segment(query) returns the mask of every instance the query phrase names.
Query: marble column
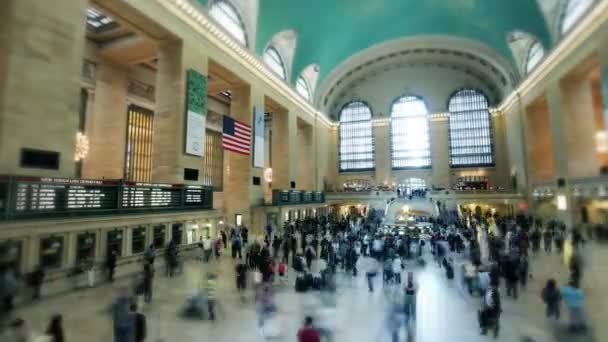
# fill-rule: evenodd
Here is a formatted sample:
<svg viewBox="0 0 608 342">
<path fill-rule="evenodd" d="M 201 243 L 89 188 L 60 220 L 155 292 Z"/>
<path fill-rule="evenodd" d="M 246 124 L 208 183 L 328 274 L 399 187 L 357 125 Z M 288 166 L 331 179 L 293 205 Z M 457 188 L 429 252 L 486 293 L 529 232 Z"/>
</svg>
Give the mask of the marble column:
<svg viewBox="0 0 608 342">
<path fill-rule="evenodd" d="M 225 204 L 224 211 L 228 223 L 232 225 L 236 224 L 236 214 L 242 215 L 242 223 L 250 227 L 251 219 L 251 204 L 252 164 L 251 155 L 245 155 L 225 150 L 224 153 L 224 184 Z M 232 89 L 232 97 L 230 107 L 230 116 L 236 120 L 251 125 L 252 121 L 251 90 L 248 85 L 244 85 L 237 88 Z"/>
<path fill-rule="evenodd" d="M 296 182 L 297 174 L 297 114 L 294 112 L 284 112 L 273 115 L 272 125 L 273 137 L 272 155 L 273 177 L 273 181 L 272 185 L 273 189 L 290 189 L 290 182 Z M 296 187 L 300 186 L 296 183 Z"/>
<path fill-rule="evenodd" d="M 78 130 L 79 110 L 80 75 L 83 59 L 86 21 L 84 15 L 88 0 L 58 0 L 52 2 L 52 8 L 46 1 L 30 0 L 4 0 L 0 8 L 0 130 L 0 174 L 21 174 L 72 177 L 75 175 L 75 138 Z M 59 152 L 59 167 L 55 170 L 28 168 L 21 168 L 20 157 L 23 148 Z"/>
<path fill-rule="evenodd" d="M 298 160 L 297 175 L 297 179 L 296 183 L 298 189 L 309 191 L 313 189 L 313 179 L 315 171 L 315 159 L 313 153 L 313 127 L 303 120 L 298 119 L 297 130 L 297 153 L 296 155 Z"/>
<path fill-rule="evenodd" d="M 568 177 L 568 159 L 567 132 L 565 128 L 565 120 L 564 109 L 562 105 L 562 95 L 559 83 L 555 82 L 548 86 L 546 95 L 549 114 L 549 127 L 551 134 L 553 156 L 555 171 L 555 176 L 557 180 L 565 180 L 565 185 L 556 187 L 555 200 L 563 196 L 566 200 L 566 210 L 557 208 L 557 218 L 571 228 L 574 223 L 573 205 L 574 203 L 568 182 L 566 181 Z"/>
<path fill-rule="evenodd" d="M 431 141 L 432 176 L 432 184 L 427 184 L 428 188 L 432 185 L 449 188 L 450 186 L 450 174 L 449 151 L 448 117 L 443 118 L 434 118 L 429 120 L 429 125 Z"/>
<path fill-rule="evenodd" d="M 87 121 L 86 130 L 89 140 L 89 153 L 82 165 L 82 177 L 92 179 L 122 179 L 124 175 L 124 168 L 126 145 L 127 117 L 127 69 L 106 60 L 101 60 L 96 69 L 96 84 L 92 112 Z"/>
<path fill-rule="evenodd" d="M 375 153 L 375 182 L 382 185 L 384 182 L 393 183 L 392 174 L 391 152 L 390 141 L 390 123 L 385 120 L 374 123 L 372 128 Z"/>
<path fill-rule="evenodd" d="M 204 75 L 207 75 L 208 65 L 208 57 L 201 52 L 201 47 L 187 45 L 179 41 L 169 41 L 159 44 L 158 67 L 156 79 L 156 111 L 154 117 L 152 178 L 155 182 L 178 183 L 189 183 L 183 178 L 184 168 L 198 169 L 200 178 L 201 158 L 197 156 L 186 155 L 184 146 L 186 128 L 185 112 L 186 98 L 186 73 L 188 69 L 193 69 Z"/>
<path fill-rule="evenodd" d="M 599 168 L 596 141 L 596 130 L 591 82 L 586 75 L 582 77 L 569 78 L 561 82 L 561 97 L 563 106 L 564 124 L 567 129 L 568 178 L 575 178 L 594 177 L 599 175 Z"/>
</svg>

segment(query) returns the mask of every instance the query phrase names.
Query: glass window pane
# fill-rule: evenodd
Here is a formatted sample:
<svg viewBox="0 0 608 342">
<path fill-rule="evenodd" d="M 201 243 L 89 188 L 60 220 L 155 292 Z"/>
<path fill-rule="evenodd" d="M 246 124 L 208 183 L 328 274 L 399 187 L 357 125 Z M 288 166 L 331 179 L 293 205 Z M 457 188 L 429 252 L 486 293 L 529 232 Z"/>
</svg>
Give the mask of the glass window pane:
<svg viewBox="0 0 608 342">
<path fill-rule="evenodd" d="M 471 89 L 466 89 L 458 92 L 449 100 L 449 138 L 450 160 L 451 166 L 490 166 L 494 165 L 494 160 L 492 138 L 491 117 L 488 106 L 489 106 L 486 96 L 478 91 Z"/>
<path fill-rule="evenodd" d="M 392 163 L 392 168 L 426 168 L 431 167 L 431 155 L 429 129 L 427 114 L 428 110 L 423 100 L 417 97 L 411 96 L 404 96 L 394 101 L 391 112 L 391 141 Z"/>
<path fill-rule="evenodd" d="M 297 79 L 296 86 L 296 91 L 303 97 L 309 101 L 311 97 L 311 93 L 308 84 L 305 79 L 301 76 Z"/>
<path fill-rule="evenodd" d="M 541 61 L 545 54 L 545 52 L 543 46 L 538 42 L 534 42 L 528 51 L 528 53 L 526 63 L 526 73 L 528 73 L 532 71 L 537 64 Z"/>
<path fill-rule="evenodd" d="M 214 1 L 210 9 L 209 15 L 240 43 L 246 46 L 247 42 L 244 24 L 243 23 L 235 8 L 227 1 Z"/>
<path fill-rule="evenodd" d="M 593 4 L 595 0 L 568 0 L 564 12 L 561 24 L 561 33 L 564 34 L 571 30 L 574 26 L 582 17 L 589 9 Z"/>
<path fill-rule="evenodd" d="M 263 56 L 264 61 L 269 68 L 278 75 L 284 80 L 286 79 L 286 75 L 284 65 L 281 57 L 277 50 L 273 47 L 268 47 Z"/>
<path fill-rule="evenodd" d="M 344 106 L 341 111 L 339 131 L 340 141 L 339 151 L 340 159 L 340 171 L 352 171 L 373 169 L 375 166 L 375 152 L 373 138 L 371 118 L 372 116 L 371 109 L 364 103 L 360 101 L 354 101 Z"/>
</svg>

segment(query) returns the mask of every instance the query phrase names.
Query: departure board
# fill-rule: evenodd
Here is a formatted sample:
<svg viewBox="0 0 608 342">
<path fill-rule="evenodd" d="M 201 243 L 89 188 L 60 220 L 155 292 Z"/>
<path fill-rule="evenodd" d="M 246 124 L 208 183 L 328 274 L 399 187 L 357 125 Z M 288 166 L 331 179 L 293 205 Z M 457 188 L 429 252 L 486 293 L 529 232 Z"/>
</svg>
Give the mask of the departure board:
<svg viewBox="0 0 608 342">
<path fill-rule="evenodd" d="M 325 201 L 324 194 L 323 192 L 314 192 L 313 195 L 313 202 L 318 203 L 323 203 Z"/>
<path fill-rule="evenodd" d="M 118 209 L 117 199 L 118 187 L 116 182 L 107 182 L 99 180 L 78 180 L 55 178 L 28 178 L 16 179 L 15 190 L 14 209 L 17 214 L 23 214 L 41 212 L 58 212 L 99 209 L 103 210 Z"/>
<path fill-rule="evenodd" d="M 122 208 L 164 208 L 181 207 L 181 202 L 182 186 L 178 185 L 164 184 L 138 183 L 126 183 L 123 188 Z"/>
<path fill-rule="evenodd" d="M 311 192 L 303 192 L 302 197 L 302 202 L 305 203 L 311 203 L 313 200 L 313 193 Z"/>
<path fill-rule="evenodd" d="M 301 202 L 301 192 L 299 191 L 294 190 L 289 192 L 289 203 L 296 204 L 302 203 Z"/>
</svg>

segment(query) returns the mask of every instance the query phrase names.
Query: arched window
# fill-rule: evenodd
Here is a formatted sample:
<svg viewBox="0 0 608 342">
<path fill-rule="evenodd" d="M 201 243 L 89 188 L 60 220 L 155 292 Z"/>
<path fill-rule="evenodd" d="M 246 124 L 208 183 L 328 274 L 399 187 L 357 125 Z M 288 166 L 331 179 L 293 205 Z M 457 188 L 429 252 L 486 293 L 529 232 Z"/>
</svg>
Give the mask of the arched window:
<svg viewBox="0 0 608 342">
<path fill-rule="evenodd" d="M 526 67 L 526 73 L 530 73 L 543 58 L 545 54 L 544 48 L 540 42 L 536 41 L 530 46 L 527 55 L 525 69 Z"/>
<path fill-rule="evenodd" d="M 301 76 L 297 79 L 296 84 L 296 90 L 298 94 L 299 94 L 307 100 L 311 100 L 311 94 L 310 89 L 308 83 L 304 78 L 304 77 Z"/>
<path fill-rule="evenodd" d="M 222 0 L 217 0 L 212 3 L 209 13 L 210 16 L 217 22 L 240 43 L 245 46 L 247 46 L 247 39 L 245 27 L 235 7 L 230 2 Z"/>
<path fill-rule="evenodd" d="M 482 93 L 473 89 L 465 89 L 457 92 L 450 99 L 448 104 L 449 114 L 449 141 L 450 163 L 452 167 L 486 166 L 494 165 L 491 119 L 487 97 Z"/>
<path fill-rule="evenodd" d="M 263 57 L 264 61 L 270 69 L 274 72 L 284 80 L 286 79 L 286 74 L 284 64 L 282 59 L 279 53 L 274 47 L 270 46 L 265 51 Z"/>
<path fill-rule="evenodd" d="M 340 113 L 339 138 L 339 151 L 340 171 L 352 171 L 373 170 L 375 166 L 374 153 L 374 146 L 371 121 L 372 115 L 370 107 L 361 101 L 353 101 L 344 106 Z"/>
<path fill-rule="evenodd" d="M 561 21 L 560 32 L 564 34 L 570 31 L 574 26 L 582 17 L 586 13 L 596 0 L 567 0 Z"/>
<path fill-rule="evenodd" d="M 423 100 L 417 97 L 411 96 L 404 96 L 397 99 L 393 104 L 391 110 L 391 140 L 392 166 L 394 169 L 417 168 L 426 168 L 431 167 L 431 156 L 429 132 L 428 117 L 427 119 L 428 110 Z"/>
</svg>

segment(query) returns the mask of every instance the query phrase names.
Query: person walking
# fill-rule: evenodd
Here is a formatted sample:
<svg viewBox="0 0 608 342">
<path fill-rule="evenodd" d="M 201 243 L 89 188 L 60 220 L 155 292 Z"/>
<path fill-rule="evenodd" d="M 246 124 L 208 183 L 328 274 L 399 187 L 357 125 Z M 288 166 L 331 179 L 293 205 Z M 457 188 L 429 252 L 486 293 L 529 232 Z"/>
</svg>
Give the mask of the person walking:
<svg viewBox="0 0 608 342">
<path fill-rule="evenodd" d="M 313 325 L 313 318 L 310 316 L 305 317 L 304 326 L 300 328 L 297 334 L 298 342 L 320 342 L 320 336 L 319 332 Z"/>
<path fill-rule="evenodd" d="M 560 306 L 562 298 L 561 294 L 559 290 L 556 285 L 556 281 L 553 279 L 549 279 L 546 284 L 542 291 L 541 297 L 546 306 L 546 318 L 553 317 L 558 321 L 560 317 Z"/>
<path fill-rule="evenodd" d="M 106 266 L 108 274 L 108 281 L 112 283 L 114 280 L 114 274 L 116 266 L 117 258 L 117 253 L 115 250 L 111 250 L 109 254 L 106 261 Z"/>
<path fill-rule="evenodd" d="M 152 298 L 153 286 L 153 281 L 154 271 L 151 265 L 152 264 L 146 264 L 144 265 L 143 276 L 143 284 L 144 296 L 144 300 L 146 303 L 150 303 Z"/>
<path fill-rule="evenodd" d="M 234 259 L 238 256 L 239 259 L 243 258 L 242 257 L 242 251 L 241 253 L 242 245 L 241 240 L 239 235 L 235 233 L 232 237 L 231 243 L 232 257 Z"/>
<path fill-rule="evenodd" d="M 215 319 L 215 310 L 217 302 L 216 294 L 217 284 L 217 276 L 212 273 L 207 273 L 207 280 L 205 289 L 207 295 L 208 317 L 209 320 L 214 321 Z"/>
<path fill-rule="evenodd" d="M 150 244 L 150 245 L 146 250 L 144 254 L 144 260 L 145 262 L 153 267 L 154 265 L 155 258 L 156 254 L 154 244 Z"/>
<path fill-rule="evenodd" d="M 30 286 L 31 286 L 33 291 L 33 295 L 32 296 L 33 300 L 37 300 L 40 299 L 41 292 L 41 288 L 44 281 L 45 273 L 42 267 L 41 266 L 37 266 L 35 270 L 30 274 L 29 278 Z"/>
<path fill-rule="evenodd" d="M 114 302 L 112 311 L 113 323 L 114 342 L 132 342 L 134 334 L 134 317 L 129 311 L 129 307 L 130 299 L 125 289 L 120 289 L 118 296 Z"/>
<path fill-rule="evenodd" d="M 143 313 L 138 312 L 136 304 L 130 304 L 130 310 L 134 320 L 134 342 L 144 342 L 146 338 L 147 334 L 146 317 Z"/>
<path fill-rule="evenodd" d="M 574 281 L 571 281 L 560 289 L 561 295 L 569 311 L 569 327 L 572 332 L 580 332 L 586 330 L 586 325 L 584 315 L 584 302 L 585 298 L 584 293 Z"/>
<path fill-rule="evenodd" d="M 544 247 L 546 253 L 551 253 L 552 249 L 552 233 L 550 229 L 548 228 L 546 228 L 543 233 L 543 237 Z"/>
<path fill-rule="evenodd" d="M 368 288 L 369 292 L 373 292 L 374 288 L 373 283 L 373 279 L 378 275 L 379 265 L 376 259 L 372 257 L 368 256 L 367 257 L 363 257 L 359 259 L 359 263 L 358 268 L 364 271 L 367 279 Z"/>
<path fill-rule="evenodd" d="M 62 316 L 59 314 L 57 314 L 52 317 L 49 325 L 45 333 L 50 338 L 50 342 L 65 342 L 64 331 L 62 325 Z"/>
<path fill-rule="evenodd" d="M 224 249 L 228 248 L 227 247 L 227 235 L 224 230 L 221 230 L 220 232 L 222 241 L 223 243 Z"/>
<path fill-rule="evenodd" d="M 203 240 L 203 253 L 204 262 L 209 262 L 213 251 L 212 248 L 213 248 L 213 244 L 211 238 L 208 236 L 206 236 Z"/>
</svg>

